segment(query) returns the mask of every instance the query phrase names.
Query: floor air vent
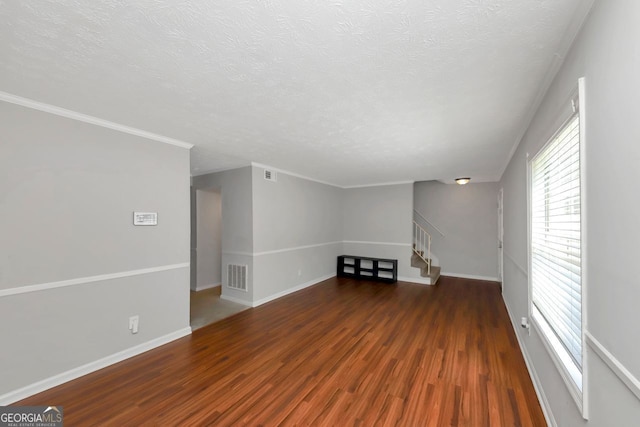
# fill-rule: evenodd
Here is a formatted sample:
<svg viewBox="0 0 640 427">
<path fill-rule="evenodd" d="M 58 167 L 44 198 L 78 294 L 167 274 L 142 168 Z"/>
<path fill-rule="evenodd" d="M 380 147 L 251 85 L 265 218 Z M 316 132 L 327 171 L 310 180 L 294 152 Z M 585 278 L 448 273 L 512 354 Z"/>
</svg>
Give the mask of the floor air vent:
<svg viewBox="0 0 640 427">
<path fill-rule="evenodd" d="M 242 265 L 228 264 L 227 285 L 229 288 L 247 291 L 247 273 L 248 265 Z"/>
<path fill-rule="evenodd" d="M 277 180 L 277 174 L 276 172 L 271 170 L 265 169 L 264 172 L 264 179 L 268 181 L 271 181 L 276 182 Z"/>
</svg>

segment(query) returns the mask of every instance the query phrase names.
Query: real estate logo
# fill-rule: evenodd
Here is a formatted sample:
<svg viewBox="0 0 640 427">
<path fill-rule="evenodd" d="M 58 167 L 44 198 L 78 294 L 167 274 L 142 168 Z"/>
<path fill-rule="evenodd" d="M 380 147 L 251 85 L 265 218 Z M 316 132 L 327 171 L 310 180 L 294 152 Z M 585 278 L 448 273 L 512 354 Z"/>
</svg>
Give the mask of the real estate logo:
<svg viewBox="0 0 640 427">
<path fill-rule="evenodd" d="M 63 408 L 60 406 L 6 406 L 0 408 L 0 427 L 63 427 Z"/>
</svg>

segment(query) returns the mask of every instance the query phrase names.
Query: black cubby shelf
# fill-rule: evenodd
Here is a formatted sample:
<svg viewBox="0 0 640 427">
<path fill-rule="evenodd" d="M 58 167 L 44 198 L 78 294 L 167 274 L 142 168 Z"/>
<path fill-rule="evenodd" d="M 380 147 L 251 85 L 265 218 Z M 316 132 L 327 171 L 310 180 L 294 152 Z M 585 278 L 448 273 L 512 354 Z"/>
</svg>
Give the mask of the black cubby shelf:
<svg viewBox="0 0 640 427">
<path fill-rule="evenodd" d="M 338 256 L 337 276 L 385 282 L 394 284 L 397 280 L 397 259 L 386 259 L 346 255 Z"/>
</svg>

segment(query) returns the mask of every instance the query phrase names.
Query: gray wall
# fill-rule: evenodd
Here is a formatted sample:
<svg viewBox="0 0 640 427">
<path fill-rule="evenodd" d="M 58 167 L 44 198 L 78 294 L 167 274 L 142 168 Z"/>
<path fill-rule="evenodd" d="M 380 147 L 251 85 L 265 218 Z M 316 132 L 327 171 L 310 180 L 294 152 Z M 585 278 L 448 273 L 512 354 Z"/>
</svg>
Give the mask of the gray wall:
<svg viewBox="0 0 640 427">
<path fill-rule="evenodd" d="M 410 266 L 412 250 L 413 184 L 401 184 L 345 189 L 343 206 L 344 248 L 344 254 L 396 259 L 398 260 L 398 274 L 401 279 L 405 278 L 418 279 L 420 275 L 419 269 Z"/>
<path fill-rule="evenodd" d="M 637 218 L 640 207 L 635 176 L 640 159 L 640 123 L 638 116 L 640 61 L 639 49 L 640 45 L 640 2 L 633 0 L 597 1 L 585 26 L 577 39 L 503 176 L 505 218 L 505 273 L 504 296 L 514 321 L 527 314 L 527 251 L 526 154 L 537 152 L 559 125 L 557 118 L 566 107 L 566 102 L 578 79 L 584 76 L 586 83 L 586 120 L 585 124 L 586 168 L 586 224 L 587 258 L 583 263 L 586 277 L 587 329 L 636 379 L 640 377 L 640 342 L 635 326 L 640 290 L 636 268 L 640 230 L 637 226 Z M 587 362 L 590 422 L 584 422 L 534 328 L 529 336 L 517 330 L 557 425 L 565 427 L 588 425 L 598 426 L 635 425 L 640 418 L 640 402 L 593 350 L 587 345 Z"/>
<path fill-rule="evenodd" d="M 276 183 L 263 179 L 264 167 L 253 166 L 223 172 L 193 177 L 194 189 L 219 188 L 222 194 L 222 221 L 223 283 L 225 283 L 225 267 L 228 262 L 241 262 L 249 266 L 249 293 L 222 287 L 223 297 L 250 305 L 257 305 L 335 275 L 337 256 L 344 253 L 399 259 L 399 277 L 421 282 L 419 270 L 410 266 L 412 234 L 413 184 L 401 184 L 359 188 L 344 189 L 279 172 Z"/>
<path fill-rule="evenodd" d="M 224 298 L 250 305 L 257 305 L 336 274 L 336 256 L 342 252 L 342 189 L 281 173 L 275 183 L 263 179 L 263 168 L 251 166 L 243 168 L 194 177 L 193 184 L 195 189 L 218 188 L 221 192 L 222 226 L 222 279 L 225 284 L 225 268 L 228 263 L 239 263 L 249 265 L 249 291 L 244 292 L 222 286 L 222 294 Z M 203 262 L 199 256 L 198 263 Z"/>
<path fill-rule="evenodd" d="M 255 288 L 254 301 L 258 302 L 334 275 L 336 271 L 336 258 L 342 250 L 342 190 L 336 187 L 280 173 L 276 182 L 268 181 L 263 178 L 264 167 L 253 167 L 253 219 L 254 241 L 254 282 Z"/>
<path fill-rule="evenodd" d="M 189 324 L 189 267 L 185 266 L 145 274 L 129 275 L 130 271 L 189 263 L 189 150 L 1 102 L 2 140 L 0 144 L 0 290 L 0 342 L 7 343 L 0 355 L 0 396 L 80 366 L 185 329 Z M 158 212 L 159 224 L 151 227 L 133 227 L 132 214 L 135 210 Z M 128 317 L 140 315 L 140 332 L 133 336 L 128 329 Z M 122 277 L 86 283 L 87 277 L 121 273 Z M 79 279 L 73 286 L 51 287 L 51 282 Z"/>
<path fill-rule="evenodd" d="M 442 232 L 443 236 L 428 225 L 424 225 L 422 220 L 418 219 L 418 223 L 425 227 L 432 236 L 432 250 L 442 269 L 442 274 L 463 277 L 472 277 L 490 280 L 498 280 L 497 198 L 499 187 L 499 183 L 472 183 L 462 186 L 454 184 L 449 185 L 435 181 L 419 182 L 414 185 L 414 205 L 416 210 L 425 217 Z"/>
<path fill-rule="evenodd" d="M 192 183 L 194 190 L 205 189 L 215 189 L 221 192 L 222 263 L 222 297 L 228 299 L 249 305 L 253 304 L 253 242 L 252 171 L 251 166 L 227 171 L 192 177 Z M 226 267 L 229 264 L 247 265 L 249 270 L 248 279 L 248 291 L 246 292 L 226 287 Z"/>
<path fill-rule="evenodd" d="M 216 286 L 221 284 L 221 211 L 221 196 L 219 192 L 214 190 L 196 190 L 196 220 L 197 236 L 196 240 L 197 266 L 196 290 L 200 290 Z"/>
</svg>

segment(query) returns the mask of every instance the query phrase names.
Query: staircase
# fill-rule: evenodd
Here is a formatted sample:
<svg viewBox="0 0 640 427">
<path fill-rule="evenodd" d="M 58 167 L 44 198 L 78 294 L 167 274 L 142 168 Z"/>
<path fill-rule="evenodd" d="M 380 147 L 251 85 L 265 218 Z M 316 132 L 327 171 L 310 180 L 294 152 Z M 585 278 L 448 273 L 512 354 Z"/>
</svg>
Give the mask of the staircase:
<svg viewBox="0 0 640 427">
<path fill-rule="evenodd" d="M 441 267 L 437 266 L 429 266 L 431 260 L 427 261 L 420 256 L 416 253 L 413 253 L 411 259 L 411 266 L 417 268 L 421 269 L 421 276 L 429 279 L 429 284 L 436 284 L 440 276 Z"/>
<path fill-rule="evenodd" d="M 413 223 L 413 253 L 411 259 L 411 266 L 420 269 L 420 273 L 422 277 L 427 278 L 429 284 L 436 284 L 440 276 L 440 266 L 432 266 L 431 249 L 431 235 L 415 221 Z"/>
</svg>

